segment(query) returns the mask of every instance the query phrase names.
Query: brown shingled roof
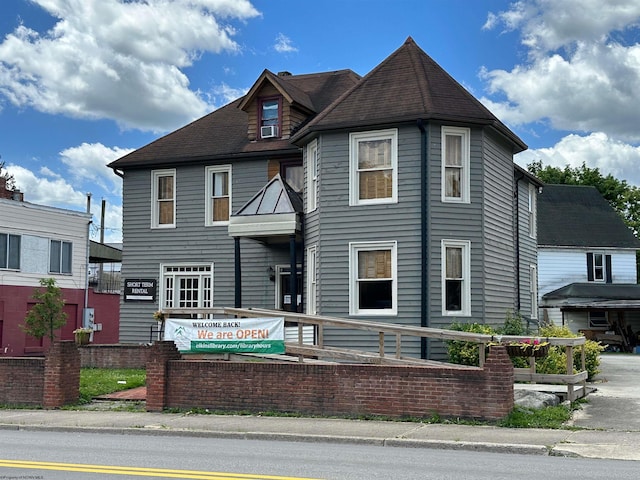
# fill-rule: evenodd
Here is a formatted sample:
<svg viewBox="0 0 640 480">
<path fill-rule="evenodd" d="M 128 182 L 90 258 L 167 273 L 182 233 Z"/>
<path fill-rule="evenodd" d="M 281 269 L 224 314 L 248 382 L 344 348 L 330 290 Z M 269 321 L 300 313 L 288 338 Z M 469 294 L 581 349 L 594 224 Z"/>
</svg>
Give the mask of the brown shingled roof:
<svg viewBox="0 0 640 480">
<path fill-rule="evenodd" d="M 283 154 L 299 152 L 299 148 L 286 139 L 275 139 L 267 141 L 249 141 L 247 136 L 248 124 L 247 114 L 239 108 L 244 96 L 211 113 L 112 162 L 109 167 L 119 169 L 147 166 L 175 165 L 181 163 L 247 156 L 266 153 Z M 297 102 L 306 107 L 312 107 L 317 111 L 321 111 L 361 78 L 351 70 L 340 70 L 313 74 L 282 76 L 274 76 L 279 85 Z"/>
<path fill-rule="evenodd" d="M 456 81 L 417 45 L 410 36 L 405 43 L 376 67 L 357 84 L 300 130 L 292 140 L 296 141 L 313 131 L 329 129 L 379 125 L 409 121 L 415 121 L 419 118 L 487 125 L 495 128 L 515 145 L 514 151 L 518 152 L 526 149 L 526 145 L 491 113 L 488 109 Z"/>
</svg>

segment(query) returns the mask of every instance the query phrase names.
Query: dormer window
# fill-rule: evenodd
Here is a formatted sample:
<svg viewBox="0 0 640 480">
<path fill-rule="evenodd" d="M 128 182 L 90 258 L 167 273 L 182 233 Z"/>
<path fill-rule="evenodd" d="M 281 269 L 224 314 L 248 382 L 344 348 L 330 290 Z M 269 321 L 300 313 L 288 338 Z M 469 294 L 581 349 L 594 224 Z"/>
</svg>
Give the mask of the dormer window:
<svg viewBox="0 0 640 480">
<path fill-rule="evenodd" d="M 280 98 L 265 98 L 260 103 L 259 115 L 260 137 L 261 139 L 280 137 L 280 123 L 281 103 Z"/>
</svg>

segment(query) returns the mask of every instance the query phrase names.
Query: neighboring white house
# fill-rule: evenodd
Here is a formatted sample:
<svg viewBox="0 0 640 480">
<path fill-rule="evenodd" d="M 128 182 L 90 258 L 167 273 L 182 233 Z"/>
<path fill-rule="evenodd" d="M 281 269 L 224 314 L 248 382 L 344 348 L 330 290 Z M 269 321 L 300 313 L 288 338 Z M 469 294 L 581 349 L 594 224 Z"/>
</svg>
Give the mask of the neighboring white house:
<svg viewBox="0 0 640 480">
<path fill-rule="evenodd" d="M 573 331 L 584 331 L 599 338 L 615 342 L 628 349 L 635 344 L 640 325 L 640 287 L 637 283 L 636 251 L 640 249 L 640 242 L 595 187 L 567 185 L 545 185 L 543 192 L 538 198 L 538 265 L 539 293 L 542 321 L 550 321 L 557 325 L 566 325 Z M 621 338 L 605 338 L 606 332 Z"/>
<path fill-rule="evenodd" d="M 92 216 L 86 213 L 49 207 L 12 199 L 0 198 L 0 295 L 0 354 L 13 355 L 34 354 L 42 352 L 46 346 L 42 341 L 26 336 L 21 327 L 32 300 L 34 288 L 39 287 L 41 278 L 54 278 L 57 286 L 63 290 L 68 321 L 58 338 L 73 339 L 72 331 L 82 324 L 82 314 L 85 302 L 88 244 L 88 226 Z"/>
</svg>

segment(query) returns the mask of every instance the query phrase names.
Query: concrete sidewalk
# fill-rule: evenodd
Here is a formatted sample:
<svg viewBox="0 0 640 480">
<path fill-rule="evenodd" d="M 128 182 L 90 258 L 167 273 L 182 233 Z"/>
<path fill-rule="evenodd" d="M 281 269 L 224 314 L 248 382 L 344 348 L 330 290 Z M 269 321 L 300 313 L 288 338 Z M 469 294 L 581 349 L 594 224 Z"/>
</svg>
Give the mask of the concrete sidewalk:
<svg viewBox="0 0 640 480">
<path fill-rule="evenodd" d="M 232 438 L 316 442 L 365 443 L 383 446 L 438 448 L 529 454 L 575 456 L 630 460 L 640 460 L 640 432 L 628 432 L 585 430 L 511 429 L 497 427 L 353 420 L 248 416 L 82 410 L 0 410 L 0 430 L 44 430 L 149 435 L 204 436 Z"/>
<path fill-rule="evenodd" d="M 640 461 L 640 388 L 635 385 L 640 375 L 640 355 L 603 356 L 601 366 L 602 372 L 594 386 L 599 390 L 587 397 L 588 402 L 569 425 L 580 430 L 514 429 L 496 427 L 404 422 L 278 417 L 139 412 L 104 410 L 0 410 L 0 430 L 41 430 L 103 432 L 123 434 L 192 436 L 315 442 L 364 443 L 384 446 L 453 449 L 529 454 L 573 456 Z M 143 400 L 144 388 L 115 395 L 114 402 L 134 396 L 131 400 Z"/>
</svg>

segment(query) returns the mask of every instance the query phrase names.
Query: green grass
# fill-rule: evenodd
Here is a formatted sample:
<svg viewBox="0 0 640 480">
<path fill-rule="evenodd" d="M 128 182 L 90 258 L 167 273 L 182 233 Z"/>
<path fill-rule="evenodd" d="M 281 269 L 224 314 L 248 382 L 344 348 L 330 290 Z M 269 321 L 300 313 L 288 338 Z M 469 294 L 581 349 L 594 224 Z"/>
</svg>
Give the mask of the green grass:
<svg viewBox="0 0 640 480">
<path fill-rule="evenodd" d="M 89 403 L 93 398 L 110 393 L 133 388 L 145 385 L 146 377 L 146 369 L 118 369 L 96 368 L 82 368 L 80 375 L 80 397 L 78 403 L 83 404 Z"/>
<path fill-rule="evenodd" d="M 557 429 L 567 428 L 566 424 L 571 418 L 573 411 L 579 408 L 579 404 L 575 403 L 570 407 L 563 405 L 554 406 L 536 410 L 517 407 L 504 419 L 498 423 L 498 426 L 510 428 L 534 428 Z"/>
</svg>

